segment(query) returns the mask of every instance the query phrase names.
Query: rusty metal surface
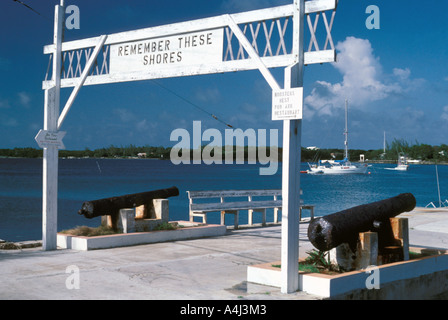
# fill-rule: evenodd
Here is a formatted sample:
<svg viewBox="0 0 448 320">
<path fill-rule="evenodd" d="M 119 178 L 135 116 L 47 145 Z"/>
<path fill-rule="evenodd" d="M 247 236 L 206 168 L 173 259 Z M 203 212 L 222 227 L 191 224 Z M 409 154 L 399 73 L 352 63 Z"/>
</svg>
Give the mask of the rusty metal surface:
<svg viewBox="0 0 448 320">
<path fill-rule="evenodd" d="M 87 218 L 91 219 L 92 218 L 105 215 L 110 215 L 112 216 L 117 215 L 120 209 L 129 208 L 133 208 L 142 205 L 147 205 L 151 204 L 153 199 L 165 199 L 169 197 L 177 196 L 179 195 L 179 191 L 177 187 L 173 186 L 173 187 L 145 192 L 125 195 L 91 201 L 87 201 L 82 204 L 81 210 L 78 211 L 78 214 L 83 215 Z"/>
<path fill-rule="evenodd" d="M 400 214 L 414 209 L 416 205 L 416 198 L 410 193 L 404 193 L 397 196 L 368 204 L 358 206 L 328 215 L 312 221 L 309 226 L 308 231 L 308 238 L 315 248 L 322 251 L 327 251 L 343 243 L 348 243 L 351 247 L 356 246 L 359 232 L 376 231 L 380 231 L 380 236 L 387 243 L 390 236 L 389 223 L 381 223 Z"/>
</svg>

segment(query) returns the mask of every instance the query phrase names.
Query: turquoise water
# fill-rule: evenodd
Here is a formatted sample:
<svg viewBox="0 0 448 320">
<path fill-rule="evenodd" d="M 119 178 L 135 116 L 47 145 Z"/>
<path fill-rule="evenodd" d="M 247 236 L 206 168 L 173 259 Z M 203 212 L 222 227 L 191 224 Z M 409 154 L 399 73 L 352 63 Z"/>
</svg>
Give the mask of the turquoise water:
<svg viewBox="0 0 448 320">
<path fill-rule="evenodd" d="M 58 230 L 66 229 L 80 225 L 97 226 L 100 222 L 99 217 L 91 220 L 77 214 L 84 201 L 175 186 L 180 190 L 180 196 L 170 198 L 170 220 L 188 219 L 188 201 L 186 190 L 256 189 L 281 188 L 281 165 L 276 175 L 270 176 L 259 176 L 259 165 L 240 164 L 226 165 L 174 165 L 169 161 L 142 159 L 60 159 L 59 167 Z M 371 173 L 367 175 L 330 176 L 301 174 L 301 187 L 304 193 L 302 197 L 305 203 L 316 205 L 316 215 L 325 215 L 358 205 L 388 198 L 406 192 L 412 192 L 417 200 L 417 206 L 425 206 L 430 202 L 438 203 L 438 198 L 435 165 L 412 165 L 407 173 L 383 169 L 394 165 L 375 164 L 369 168 Z M 42 235 L 42 159 L 0 159 L 0 239 L 15 241 L 41 239 Z M 443 200 L 448 199 L 448 166 L 438 166 L 441 195 Z M 209 223 L 219 223 L 219 214 L 210 214 Z M 247 215 L 241 213 L 240 224 L 247 224 Z M 272 219 L 272 212 L 268 212 L 268 221 Z M 228 223 L 233 224 L 231 216 Z"/>
</svg>

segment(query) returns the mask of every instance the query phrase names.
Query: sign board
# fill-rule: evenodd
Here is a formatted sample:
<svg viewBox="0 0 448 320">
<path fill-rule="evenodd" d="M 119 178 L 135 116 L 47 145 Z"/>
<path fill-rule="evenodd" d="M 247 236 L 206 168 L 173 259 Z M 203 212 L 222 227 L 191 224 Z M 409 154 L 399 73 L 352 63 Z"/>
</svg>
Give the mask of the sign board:
<svg viewBox="0 0 448 320">
<path fill-rule="evenodd" d="M 41 149 L 42 148 L 55 147 L 59 149 L 65 149 L 65 147 L 62 141 L 63 137 L 65 136 L 66 132 L 62 131 L 52 132 L 53 131 L 43 130 L 41 129 L 36 136 L 35 139 Z"/>
<path fill-rule="evenodd" d="M 293 120 L 302 119 L 303 107 L 303 87 L 298 87 L 298 88 L 274 90 L 272 94 L 272 120 Z"/>
<path fill-rule="evenodd" d="M 222 62 L 223 56 L 223 45 L 224 35 L 223 28 L 208 30 L 199 32 L 180 34 L 171 36 L 147 39 L 148 40 L 120 43 L 111 45 L 110 50 L 110 73 L 113 74 L 139 72 L 149 72 L 157 70 L 180 67 L 185 68 L 209 64 Z"/>
</svg>

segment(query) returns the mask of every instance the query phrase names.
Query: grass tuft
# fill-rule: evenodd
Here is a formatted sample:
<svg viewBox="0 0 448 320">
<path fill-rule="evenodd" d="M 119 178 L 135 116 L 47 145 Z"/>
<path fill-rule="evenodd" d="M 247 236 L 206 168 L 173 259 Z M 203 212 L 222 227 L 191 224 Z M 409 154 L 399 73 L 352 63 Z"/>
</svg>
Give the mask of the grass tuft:
<svg viewBox="0 0 448 320">
<path fill-rule="evenodd" d="M 64 230 L 59 233 L 75 236 L 84 236 L 88 237 L 101 236 L 107 235 L 116 234 L 118 233 L 111 228 L 106 226 L 101 225 L 101 226 L 94 228 L 86 226 L 78 226 L 72 229 Z"/>
</svg>

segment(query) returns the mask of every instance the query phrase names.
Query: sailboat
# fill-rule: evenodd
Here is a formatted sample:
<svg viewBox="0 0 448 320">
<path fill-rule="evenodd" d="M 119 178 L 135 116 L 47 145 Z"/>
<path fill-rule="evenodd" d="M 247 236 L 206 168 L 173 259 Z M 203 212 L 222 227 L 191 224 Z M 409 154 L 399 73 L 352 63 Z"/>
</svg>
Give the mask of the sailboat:
<svg viewBox="0 0 448 320">
<path fill-rule="evenodd" d="M 309 168 L 311 169 L 306 172 L 313 174 L 365 174 L 367 171 L 367 164 L 359 165 L 353 164 L 349 161 L 348 148 L 348 104 L 346 99 L 345 102 L 345 129 L 344 133 L 345 137 L 345 143 L 344 160 L 336 160 L 323 162 L 319 160 L 318 164 L 309 164 Z"/>
</svg>

